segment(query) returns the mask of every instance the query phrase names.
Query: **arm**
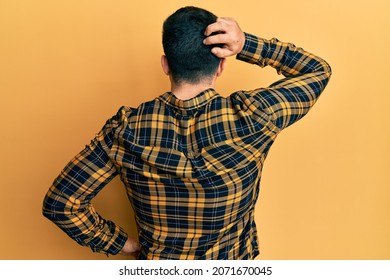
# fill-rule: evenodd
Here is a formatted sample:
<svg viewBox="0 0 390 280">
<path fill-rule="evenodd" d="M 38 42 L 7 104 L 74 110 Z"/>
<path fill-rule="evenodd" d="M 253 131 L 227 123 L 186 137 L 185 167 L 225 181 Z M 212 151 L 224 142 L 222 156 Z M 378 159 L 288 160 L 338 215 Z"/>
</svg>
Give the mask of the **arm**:
<svg viewBox="0 0 390 280">
<path fill-rule="evenodd" d="M 127 235 L 122 228 L 118 227 L 111 221 L 103 219 L 95 210 L 90 202 L 105 185 L 113 178 L 117 175 L 115 166 L 108 156 L 108 154 L 113 142 L 113 130 L 117 124 L 117 118 L 113 117 L 105 125 L 90 144 L 70 161 L 61 173 L 55 180 L 45 197 L 43 204 L 43 215 L 52 221 L 73 239 L 83 246 L 88 246 L 95 252 L 101 252 L 109 254 L 117 254 L 124 246 L 127 239 Z"/>
<path fill-rule="evenodd" d="M 206 38 L 205 44 L 224 44 L 224 48 L 213 48 L 213 53 L 219 57 L 223 58 L 236 54 L 238 59 L 263 67 L 270 66 L 276 69 L 279 74 L 283 74 L 286 77 L 274 83 L 266 89 L 257 89 L 249 92 L 251 102 L 259 109 L 268 114 L 278 128 L 282 129 L 292 124 L 304 116 L 315 103 L 327 84 L 331 75 L 331 67 L 321 58 L 294 46 L 293 44 L 279 42 L 277 39 L 267 40 L 248 34 L 243 33 L 236 22 L 231 19 L 219 19 L 217 22 L 209 26 L 206 30 L 206 36 L 218 31 L 220 34 Z"/>
</svg>

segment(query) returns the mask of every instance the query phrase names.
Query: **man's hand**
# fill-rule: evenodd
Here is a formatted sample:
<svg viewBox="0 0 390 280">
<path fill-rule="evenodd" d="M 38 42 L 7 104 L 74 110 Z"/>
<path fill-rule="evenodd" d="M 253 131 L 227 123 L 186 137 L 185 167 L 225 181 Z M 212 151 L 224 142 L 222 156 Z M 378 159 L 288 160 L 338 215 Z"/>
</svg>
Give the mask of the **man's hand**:
<svg viewBox="0 0 390 280">
<path fill-rule="evenodd" d="M 204 40 L 204 44 L 207 45 L 222 44 L 224 47 L 215 47 L 211 50 L 214 55 L 220 58 L 224 58 L 235 55 L 241 52 L 243 48 L 245 41 L 245 36 L 243 32 L 240 28 L 238 24 L 234 19 L 230 18 L 218 18 L 216 22 L 208 26 L 205 31 L 205 36 L 209 36 Z"/>
<path fill-rule="evenodd" d="M 130 256 L 137 257 L 141 249 L 141 245 L 140 244 L 136 239 L 129 236 L 124 246 L 120 252 L 120 254 L 126 256 Z"/>
</svg>

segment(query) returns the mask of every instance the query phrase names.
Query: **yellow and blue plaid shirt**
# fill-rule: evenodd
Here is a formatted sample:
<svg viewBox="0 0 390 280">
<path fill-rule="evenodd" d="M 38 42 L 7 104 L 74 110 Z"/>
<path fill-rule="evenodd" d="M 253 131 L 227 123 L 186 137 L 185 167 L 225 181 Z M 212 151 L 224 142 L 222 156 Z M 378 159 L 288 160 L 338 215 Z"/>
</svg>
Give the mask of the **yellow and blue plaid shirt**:
<svg viewBox="0 0 390 280">
<path fill-rule="evenodd" d="M 268 152 L 279 132 L 304 116 L 314 104 L 328 82 L 331 72 L 329 65 L 322 59 L 291 44 L 281 42 L 276 39 L 267 40 L 246 33 L 245 47 L 236 58 L 263 67 L 269 65 L 286 77 L 265 88 L 235 92 L 226 98 L 221 96 L 213 89 L 209 89 L 189 100 L 181 100 L 168 92 L 149 102 L 143 103 L 137 108 L 122 107 L 105 125 L 88 146 L 72 160 L 55 180 L 44 199 L 43 214 L 79 243 L 90 247 L 94 251 L 117 255 L 128 237 L 123 229 L 112 222 L 101 217 L 92 206 L 91 200 L 110 180 L 119 175 L 127 190 L 128 196 L 134 211 L 142 249 L 140 259 L 253 259 L 259 254 L 254 211 L 259 192 L 262 167 Z"/>
</svg>

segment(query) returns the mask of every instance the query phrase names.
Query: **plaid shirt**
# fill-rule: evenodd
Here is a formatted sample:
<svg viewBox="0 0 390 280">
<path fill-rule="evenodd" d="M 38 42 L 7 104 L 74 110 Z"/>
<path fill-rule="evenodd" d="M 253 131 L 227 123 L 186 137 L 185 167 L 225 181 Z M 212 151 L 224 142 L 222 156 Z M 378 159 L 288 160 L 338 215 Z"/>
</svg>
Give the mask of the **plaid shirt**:
<svg viewBox="0 0 390 280">
<path fill-rule="evenodd" d="M 236 58 L 263 67 L 269 65 L 286 77 L 266 88 L 236 92 L 225 98 L 211 88 L 188 100 L 181 100 L 168 92 L 149 102 L 143 103 L 137 108 L 122 107 L 115 116 L 108 120 L 102 129 L 85 149 L 72 160 L 55 180 L 44 199 L 43 214 L 79 243 L 90 247 L 94 251 L 117 255 L 128 238 L 123 229 L 98 214 L 91 204 L 92 198 L 113 178 L 118 175 L 126 187 L 129 199 L 134 210 L 142 249 L 140 259 L 253 259 L 259 254 L 254 216 L 255 203 L 258 197 L 262 167 L 267 154 L 279 132 L 304 116 L 314 104 L 328 82 L 331 72 L 329 65 L 322 59 L 291 44 L 281 42 L 276 39 L 267 40 L 246 33 L 245 47 Z"/>
</svg>

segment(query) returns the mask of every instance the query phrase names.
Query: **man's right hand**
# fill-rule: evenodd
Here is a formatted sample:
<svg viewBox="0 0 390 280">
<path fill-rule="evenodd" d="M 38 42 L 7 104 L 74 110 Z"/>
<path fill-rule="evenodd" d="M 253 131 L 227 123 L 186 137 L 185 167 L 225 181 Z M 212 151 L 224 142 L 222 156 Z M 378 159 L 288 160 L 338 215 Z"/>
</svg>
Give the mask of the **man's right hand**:
<svg viewBox="0 0 390 280">
<path fill-rule="evenodd" d="M 208 37 L 204 40 L 204 44 L 207 45 L 222 44 L 224 47 L 215 47 L 211 50 L 214 55 L 220 58 L 224 58 L 235 55 L 241 52 L 243 48 L 245 41 L 245 34 L 240 28 L 238 24 L 234 19 L 230 18 L 218 18 L 216 22 L 208 26 L 205 31 L 205 36 Z M 215 35 L 209 36 L 214 33 L 216 33 Z"/>
<path fill-rule="evenodd" d="M 136 239 L 129 236 L 124 246 L 120 252 L 120 254 L 126 256 L 130 256 L 137 257 L 141 249 L 142 249 L 140 243 Z"/>
</svg>

